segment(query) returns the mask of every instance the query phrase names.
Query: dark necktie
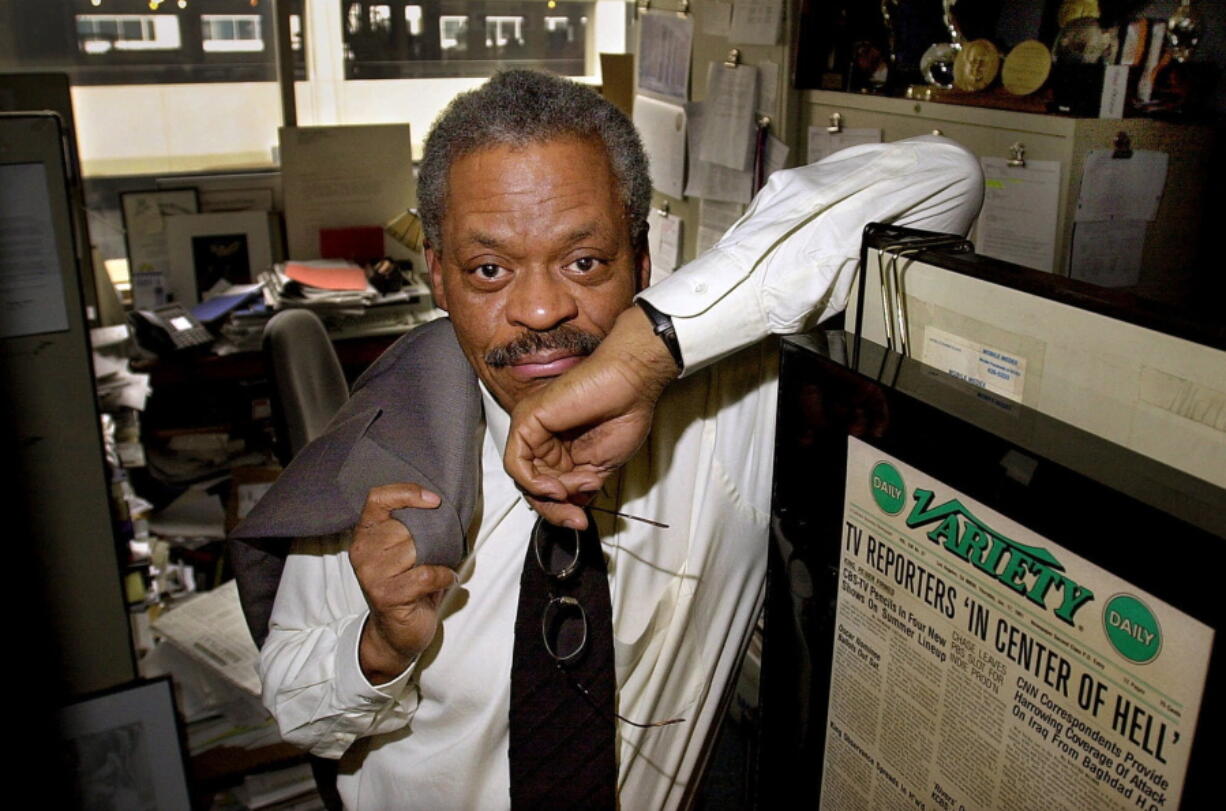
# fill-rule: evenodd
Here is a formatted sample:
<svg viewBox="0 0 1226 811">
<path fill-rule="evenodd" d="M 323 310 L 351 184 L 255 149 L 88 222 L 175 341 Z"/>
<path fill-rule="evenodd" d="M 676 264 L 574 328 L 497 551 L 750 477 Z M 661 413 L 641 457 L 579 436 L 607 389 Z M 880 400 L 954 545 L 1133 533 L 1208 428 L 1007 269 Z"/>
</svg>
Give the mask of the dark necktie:
<svg viewBox="0 0 1226 811">
<path fill-rule="evenodd" d="M 581 534 L 539 521 L 527 550 L 521 581 L 512 664 L 509 721 L 510 792 L 512 808 L 615 808 L 617 781 L 614 660 L 607 569 L 594 523 L 589 514 L 589 529 Z"/>
</svg>

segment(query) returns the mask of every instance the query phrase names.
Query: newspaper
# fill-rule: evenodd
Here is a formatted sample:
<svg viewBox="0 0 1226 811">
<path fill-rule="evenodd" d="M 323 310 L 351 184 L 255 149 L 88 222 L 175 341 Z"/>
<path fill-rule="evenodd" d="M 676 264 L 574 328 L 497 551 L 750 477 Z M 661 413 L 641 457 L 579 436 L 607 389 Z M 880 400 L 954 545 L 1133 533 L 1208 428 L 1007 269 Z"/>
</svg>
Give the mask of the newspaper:
<svg viewBox="0 0 1226 811">
<path fill-rule="evenodd" d="M 1035 809 L 1165 809 L 1179 806 L 1213 642 L 1212 628 L 910 466 L 854 438 L 849 438 L 847 481 L 821 808 Z"/>
<path fill-rule="evenodd" d="M 203 593 L 165 613 L 153 623 L 153 629 L 195 660 L 249 695 L 260 695 L 260 682 L 257 670 L 259 652 L 251 638 L 239 601 L 236 581 L 232 580 L 210 591 Z"/>
</svg>

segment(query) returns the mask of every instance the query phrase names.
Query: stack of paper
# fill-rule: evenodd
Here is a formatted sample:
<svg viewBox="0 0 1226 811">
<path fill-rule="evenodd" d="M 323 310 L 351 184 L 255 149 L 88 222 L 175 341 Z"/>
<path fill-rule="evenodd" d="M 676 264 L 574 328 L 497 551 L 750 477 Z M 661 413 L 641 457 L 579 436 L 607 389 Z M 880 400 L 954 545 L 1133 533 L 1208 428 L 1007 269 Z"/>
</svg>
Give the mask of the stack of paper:
<svg viewBox="0 0 1226 811">
<path fill-rule="evenodd" d="M 262 295 L 263 283 L 233 285 L 222 279 L 214 289 L 205 294 L 205 300 L 192 307 L 192 314 L 204 324 L 211 324 L 250 303 Z"/>
<path fill-rule="evenodd" d="M 379 300 L 380 294 L 366 279 L 365 271 L 358 265 L 348 262 L 333 260 L 311 260 L 281 264 L 274 267 L 271 288 L 276 296 L 276 302 L 279 307 L 302 306 L 317 308 L 352 307 L 365 307 Z"/>
<path fill-rule="evenodd" d="M 175 683 L 177 704 L 187 725 L 188 750 L 194 756 L 219 746 L 235 748 L 255 749 L 281 742 L 275 723 L 258 698 L 249 694 L 168 642 L 163 641 L 142 658 L 140 664 L 141 677 L 148 678 L 165 674 L 171 675 Z"/>
<path fill-rule="evenodd" d="M 153 623 L 153 630 L 195 661 L 249 695 L 260 695 L 260 683 L 257 671 L 259 652 L 251 638 L 239 602 L 236 582 L 232 580 L 217 588 L 199 595 L 166 612 Z"/>
<path fill-rule="evenodd" d="M 381 294 L 366 280 L 365 271 L 359 266 L 336 260 L 318 260 L 303 262 L 292 262 L 277 266 L 265 279 L 265 302 L 274 310 L 295 307 L 306 307 L 316 312 L 333 338 L 340 338 L 401 332 L 443 314 L 434 308 L 429 289 L 423 280 L 416 276 L 395 293 Z"/>
<path fill-rule="evenodd" d="M 142 410 L 150 393 L 149 375 L 132 373 L 129 366 L 130 334 L 127 324 L 91 329 L 95 383 L 101 410 L 113 413 L 123 407 Z"/>
</svg>

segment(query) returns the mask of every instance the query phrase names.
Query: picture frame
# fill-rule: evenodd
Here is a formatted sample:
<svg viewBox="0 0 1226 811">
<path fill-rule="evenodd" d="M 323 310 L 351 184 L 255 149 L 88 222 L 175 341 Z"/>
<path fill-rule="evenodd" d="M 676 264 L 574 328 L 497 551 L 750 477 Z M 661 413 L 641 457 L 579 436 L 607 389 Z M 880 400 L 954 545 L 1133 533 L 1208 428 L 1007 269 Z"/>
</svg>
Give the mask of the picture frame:
<svg viewBox="0 0 1226 811">
<path fill-rule="evenodd" d="M 209 207 L 208 198 L 216 196 L 220 196 L 233 192 L 270 192 L 272 196 L 271 210 L 278 211 L 283 208 L 282 184 L 279 171 L 243 171 L 219 174 L 179 174 L 156 178 L 153 183 L 159 190 L 189 186 L 197 189 L 201 200 L 201 212 L 219 209 Z M 237 210 L 230 206 L 227 210 Z"/>
<path fill-rule="evenodd" d="M 167 241 L 170 258 L 168 286 L 172 301 L 190 308 L 201 301 L 205 293 L 223 280 L 235 285 L 258 281 L 259 274 L 272 268 L 272 258 L 269 213 L 264 211 L 238 211 L 184 215 L 167 219 Z"/>
<path fill-rule="evenodd" d="M 123 808 L 174 811 L 191 811 L 185 751 L 170 678 L 163 676 L 148 680 L 137 680 L 112 689 L 88 695 L 61 708 L 57 717 L 63 763 L 79 808 Z"/>
<path fill-rule="evenodd" d="M 139 309 L 150 309 L 167 304 L 169 293 L 167 282 L 170 271 L 166 224 L 173 216 L 197 214 L 199 210 L 199 197 L 196 188 L 182 187 L 121 192 L 119 196 L 125 243 L 131 276 L 134 306 Z"/>
<path fill-rule="evenodd" d="M 204 188 L 199 190 L 201 213 L 210 213 L 240 211 L 259 211 L 272 212 L 274 208 L 274 196 L 272 188 L 235 188 L 213 189 Z"/>
</svg>

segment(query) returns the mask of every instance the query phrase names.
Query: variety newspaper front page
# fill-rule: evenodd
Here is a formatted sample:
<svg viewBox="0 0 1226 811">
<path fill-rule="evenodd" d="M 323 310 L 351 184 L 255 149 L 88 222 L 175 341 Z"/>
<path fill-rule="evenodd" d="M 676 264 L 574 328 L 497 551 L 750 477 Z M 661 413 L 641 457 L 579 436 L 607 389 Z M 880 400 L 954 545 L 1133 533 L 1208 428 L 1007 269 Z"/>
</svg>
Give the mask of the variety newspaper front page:
<svg viewBox="0 0 1226 811">
<path fill-rule="evenodd" d="M 890 455 L 850 437 L 838 597 L 821 806 L 825 809 L 1108 809 L 1173 809 L 1179 806 L 1214 635 L 1210 627 Z"/>
</svg>

